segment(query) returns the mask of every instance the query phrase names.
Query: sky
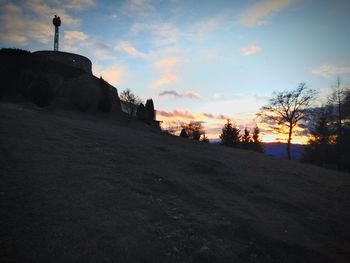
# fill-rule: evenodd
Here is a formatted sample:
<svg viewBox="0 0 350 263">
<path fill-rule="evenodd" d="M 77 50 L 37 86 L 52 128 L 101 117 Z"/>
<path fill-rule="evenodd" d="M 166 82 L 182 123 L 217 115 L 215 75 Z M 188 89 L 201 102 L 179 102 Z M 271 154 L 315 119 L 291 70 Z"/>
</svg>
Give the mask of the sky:
<svg viewBox="0 0 350 263">
<path fill-rule="evenodd" d="M 60 29 L 60 51 L 77 53 L 89 57 L 93 64 L 93 74 L 101 76 L 120 91 L 128 88 L 144 100 L 152 97 L 157 111 L 157 119 L 163 121 L 163 125 L 175 126 L 178 122 L 202 121 L 209 138 L 218 138 L 224 123 L 229 117 L 242 129 L 247 128 L 251 129 L 257 125 L 261 128 L 264 141 L 272 141 L 284 137 L 280 134 L 274 134 L 255 117 L 258 110 L 267 103 L 273 92 L 295 89 L 301 81 L 319 92 L 316 104 L 322 104 L 339 76 L 343 85 L 350 85 L 350 15 L 350 0 L 248 0 L 244 1 L 226 0 L 128 0 L 124 1 L 74 0 L 34 0 L 8 1 L 0 0 L 0 47 L 14 47 L 32 51 L 53 49 L 54 27 L 51 22 L 54 15 L 60 16 L 62 21 Z M 304 130 L 297 130 L 294 143 L 305 141 Z"/>
</svg>

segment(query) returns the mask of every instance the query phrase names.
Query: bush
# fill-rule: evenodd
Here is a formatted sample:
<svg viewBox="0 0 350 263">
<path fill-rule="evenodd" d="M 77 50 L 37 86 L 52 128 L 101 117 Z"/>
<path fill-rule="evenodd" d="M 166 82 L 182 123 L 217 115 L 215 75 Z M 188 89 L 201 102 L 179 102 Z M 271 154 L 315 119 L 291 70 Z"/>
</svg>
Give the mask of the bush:
<svg viewBox="0 0 350 263">
<path fill-rule="evenodd" d="M 15 55 L 19 56 L 24 55 L 24 56 L 32 54 L 31 53 L 30 51 L 14 48 L 3 48 L 1 49 L 0 50 L 0 55 Z"/>
<path fill-rule="evenodd" d="M 32 102 L 40 107 L 44 107 L 49 105 L 52 101 L 54 97 L 54 94 L 52 89 L 47 81 L 42 79 L 36 79 L 27 87 L 26 94 L 27 99 L 28 99 Z"/>
</svg>

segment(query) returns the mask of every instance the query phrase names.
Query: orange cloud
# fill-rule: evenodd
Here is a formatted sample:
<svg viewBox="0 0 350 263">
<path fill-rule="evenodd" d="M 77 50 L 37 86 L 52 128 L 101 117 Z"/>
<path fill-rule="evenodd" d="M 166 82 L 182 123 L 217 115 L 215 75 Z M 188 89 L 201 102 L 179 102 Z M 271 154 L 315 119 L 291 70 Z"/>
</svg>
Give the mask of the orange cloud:
<svg viewBox="0 0 350 263">
<path fill-rule="evenodd" d="M 101 75 L 106 81 L 115 86 L 119 85 L 122 81 L 126 74 L 126 70 L 121 66 L 120 65 L 116 65 L 109 68 L 102 70 L 99 75 Z"/>
<path fill-rule="evenodd" d="M 241 15 L 241 19 L 240 21 L 243 25 L 248 26 L 259 26 L 265 24 L 266 24 L 266 18 L 272 14 L 277 12 L 285 8 L 293 2 L 295 2 L 295 0 L 266 0 L 264 1 L 259 1 L 257 2 L 249 8 Z"/>
<path fill-rule="evenodd" d="M 154 64 L 155 68 L 161 70 L 172 68 L 176 66 L 183 61 L 183 58 L 179 57 L 168 57 L 168 58 L 157 61 Z"/>
<path fill-rule="evenodd" d="M 124 41 L 122 41 L 117 45 L 117 49 L 118 49 L 128 54 L 136 57 L 140 57 L 146 59 L 148 57 L 147 54 L 144 53 L 138 50 L 134 47 L 128 42 Z"/>
<path fill-rule="evenodd" d="M 153 88 L 157 88 L 161 86 L 169 84 L 178 80 L 178 76 L 172 73 L 167 73 L 163 75 L 162 76 L 161 78 L 154 81 L 150 84 L 150 87 Z"/>
<path fill-rule="evenodd" d="M 88 36 L 83 32 L 79 31 L 64 31 L 64 39 L 67 40 L 73 40 L 82 41 L 86 40 Z"/>
<path fill-rule="evenodd" d="M 244 55 L 250 55 L 254 54 L 259 53 L 262 51 L 262 48 L 254 44 L 253 45 L 243 48 L 241 49 L 243 50 L 241 50 Z"/>
</svg>

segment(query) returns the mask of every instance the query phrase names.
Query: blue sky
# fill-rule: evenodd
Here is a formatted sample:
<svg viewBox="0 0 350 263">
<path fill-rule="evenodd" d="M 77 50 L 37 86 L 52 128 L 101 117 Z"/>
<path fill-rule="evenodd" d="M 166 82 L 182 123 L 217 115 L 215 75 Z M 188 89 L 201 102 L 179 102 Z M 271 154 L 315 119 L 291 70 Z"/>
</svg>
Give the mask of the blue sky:
<svg viewBox="0 0 350 263">
<path fill-rule="evenodd" d="M 120 91 L 129 88 L 142 99 L 153 98 L 158 112 L 158 119 L 165 120 L 172 125 L 178 120 L 186 121 L 195 120 L 203 121 L 211 137 L 216 137 L 227 117 L 232 118 L 242 127 L 252 127 L 258 122 L 255 118 L 255 114 L 260 107 L 266 103 L 272 92 L 295 88 L 299 82 L 306 82 L 308 86 L 320 92 L 319 104 L 335 83 L 337 76 L 341 76 L 343 85 L 349 85 L 350 77 L 350 66 L 349 1 L 295 0 L 235 1 L 205 0 L 201 1 L 177 0 L 162 1 L 142 0 L 118 1 L 76 0 L 71 1 L 47 0 L 0 1 L 0 46 L 23 48 L 31 51 L 53 49 L 53 34 L 52 17 L 56 14 L 61 17 L 62 23 L 60 30 L 60 50 L 85 55 L 92 60 L 94 74 L 105 78 Z"/>
</svg>

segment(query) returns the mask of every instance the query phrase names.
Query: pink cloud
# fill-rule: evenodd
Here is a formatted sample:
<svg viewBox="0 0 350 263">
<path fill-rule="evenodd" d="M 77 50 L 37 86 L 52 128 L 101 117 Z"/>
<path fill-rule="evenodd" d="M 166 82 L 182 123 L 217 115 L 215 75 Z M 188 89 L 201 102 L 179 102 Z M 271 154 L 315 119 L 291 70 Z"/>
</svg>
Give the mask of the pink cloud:
<svg viewBox="0 0 350 263">
<path fill-rule="evenodd" d="M 252 45 L 241 49 L 241 50 L 244 55 L 250 55 L 254 54 L 259 53 L 262 51 L 262 48 L 254 44 Z"/>
</svg>

